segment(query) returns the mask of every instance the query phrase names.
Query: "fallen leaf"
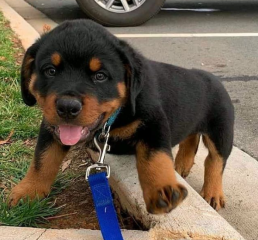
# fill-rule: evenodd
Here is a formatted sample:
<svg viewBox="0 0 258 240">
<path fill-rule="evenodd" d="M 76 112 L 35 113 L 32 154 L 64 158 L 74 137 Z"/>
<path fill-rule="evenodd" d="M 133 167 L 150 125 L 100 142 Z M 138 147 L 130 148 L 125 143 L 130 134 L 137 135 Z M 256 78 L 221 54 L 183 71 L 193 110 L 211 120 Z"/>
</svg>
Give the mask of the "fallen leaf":
<svg viewBox="0 0 258 240">
<path fill-rule="evenodd" d="M 7 60 L 6 59 L 6 57 L 2 56 L 0 56 L 0 60 L 3 61 Z"/>
<path fill-rule="evenodd" d="M 6 187 L 4 183 L 0 183 L 0 188 L 5 189 Z"/>
<path fill-rule="evenodd" d="M 43 33 L 49 33 L 47 32 L 51 31 L 51 26 L 47 24 L 44 24 L 43 27 Z"/>
<path fill-rule="evenodd" d="M 4 140 L 0 141 L 0 145 L 4 145 L 4 144 L 8 143 L 12 136 L 14 132 L 14 130 L 12 130 L 6 140 Z"/>
<path fill-rule="evenodd" d="M 67 168 L 68 168 L 71 163 L 72 160 L 70 159 L 71 160 L 67 160 L 67 161 L 63 163 L 61 169 L 63 173 Z"/>
</svg>

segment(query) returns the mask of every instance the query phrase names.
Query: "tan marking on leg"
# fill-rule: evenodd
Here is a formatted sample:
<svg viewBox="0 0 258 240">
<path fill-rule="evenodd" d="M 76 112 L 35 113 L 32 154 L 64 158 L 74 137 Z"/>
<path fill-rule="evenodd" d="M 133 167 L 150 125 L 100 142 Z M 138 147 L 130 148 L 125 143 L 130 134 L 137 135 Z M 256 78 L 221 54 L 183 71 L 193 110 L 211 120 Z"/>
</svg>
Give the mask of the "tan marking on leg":
<svg viewBox="0 0 258 240">
<path fill-rule="evenodd" d="M 204 137 L 203 135 L 203 141 L 205 145 L 208 149 L 209 153 L 205 161 L 205 165 L 204 184 L 201 193 L 202 196 L 214 209 L 219 210 L 219 209 L 224 207 L 225 206 L 225 202 L 222 185 L 223 161 L 224 162 L 222 157 L 219 154 L 214 144 L 206 134 Z"/>
<path fill-rule="evenodd" d="M 51 57 L 51 62 L 54 64 L 52 65 L 59 66 L 61 62 L 61 55 L 58 53 L 56 52 L 52 54 Z"/>
<path fill-rule="evenodd" d="M 113 129 L 110 133 L 110 136 L 114 138 L 127 139 L 128 139 L 136 132 L 137 128 L 141 125 L 141 121 L 139 120 L 135 120 L 137 121 L 132 122 L 129 124 L 125 126 Z"/>
<path fill-rule="evenodd" d="M 186 178 L 189 174 L 192 167 L 194 163 L 194 158 L 197 151 L 200 138 L 200 135 L 198 134 L 194 135 L 192 135 L 187 138 L 179 144 L 179 150 L 176 157 L 175 162 L 175 168 L 178 173 L 184 178 Z"/>
<path fill-rule="evenodd" d="M 100 70 L 101 66 L 101 62 L 100 59 L 99 59 L 95 57 L 93 57 L 90 61 L 89 66 L 91 71 L 95 72 L 99 70 Z"/>
<path fill-rule="evenodd" d="M 17 204 L 20 199 L 24 199 L 27 197 L 33 199 L 37 196 L 41 198 L 46 196 L 49 194 L 52 184 L 55 179 L 59 169 L 59 167 L 66 154 L 58 143 L 53 143 L 42 155 L 41 157 L 39 169 L 36 168 L 33 160 L 26 175 L 19 184 L 15 186 L 12 190 L 10 197 L 10 204 L 13 206 Z"/>
<path fill-rule="evenodd" d="M 143 195 L 147 208 L 150 213 L 158 214 L 170 212 L 173 209 L 183 201 L 187 194 L 187 191 L 185 187 L 177 182 L 174 168 L 172 159 L 167 153 L 160 151 L 155 152 L 151 152 L 145 144 L 140 142 L 137 145 L 136 149 L 137 167 L 140 183 L 143 191 Z"/>
</svg>

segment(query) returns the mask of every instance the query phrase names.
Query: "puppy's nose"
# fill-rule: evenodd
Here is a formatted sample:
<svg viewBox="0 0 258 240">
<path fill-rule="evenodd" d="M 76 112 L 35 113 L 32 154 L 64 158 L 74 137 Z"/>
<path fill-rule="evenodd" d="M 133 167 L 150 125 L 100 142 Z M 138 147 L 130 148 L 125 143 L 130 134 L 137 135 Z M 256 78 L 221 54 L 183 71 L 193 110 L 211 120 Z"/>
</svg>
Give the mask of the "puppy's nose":
<svg viewBox="0 0 258 240">
<path fill-rule="evenodd" d="M 62 98 L 61 98 L 56 101 L 56 107 L 58 115 L 62 118 L 67 118 L 72 119 L 79 115 L 82 109 L 82 105 L 80 101 L 76 99 Z"/>
</svg>

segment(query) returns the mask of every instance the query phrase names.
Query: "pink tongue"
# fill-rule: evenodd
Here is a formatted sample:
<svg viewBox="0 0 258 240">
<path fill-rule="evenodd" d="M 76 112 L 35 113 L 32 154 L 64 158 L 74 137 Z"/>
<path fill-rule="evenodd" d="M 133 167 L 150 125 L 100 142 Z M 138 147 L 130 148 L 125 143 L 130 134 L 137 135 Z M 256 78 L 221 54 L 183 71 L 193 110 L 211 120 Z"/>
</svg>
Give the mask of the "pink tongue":
<svg viewBox="0 0 258 240">
<path fill-rule="evenodd" d="M 61 125 L 59 126 L 60 136 L 61 142 L 65 145 L 74 145 L 80 140 L 82 135 L 81 130 L 82 132 L 82 128 L 81 126 Z"/>
</svg>

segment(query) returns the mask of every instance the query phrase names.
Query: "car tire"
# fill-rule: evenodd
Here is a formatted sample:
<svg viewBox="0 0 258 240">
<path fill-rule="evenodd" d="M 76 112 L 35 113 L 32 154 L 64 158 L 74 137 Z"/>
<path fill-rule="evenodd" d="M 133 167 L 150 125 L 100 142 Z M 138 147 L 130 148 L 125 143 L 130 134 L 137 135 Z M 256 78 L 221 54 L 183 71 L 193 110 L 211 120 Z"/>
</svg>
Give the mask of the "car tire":
<svg viewBox="0 0 258 240">
<path fill-rule="evenodd" d="M 131 12 L 119 13 L 109 11 L 103 8 L 94 1 L 96 0 L 76 0 L 78 4 L 84 13 L 92 19 L 101 24 L 105 26 L 114 27 L 122 27 L 137 26 L 142 24 L 147 21 L 159 12 L 165 1 L 166 0 L 147 0 L 139 7 Z"/>
</svg>

